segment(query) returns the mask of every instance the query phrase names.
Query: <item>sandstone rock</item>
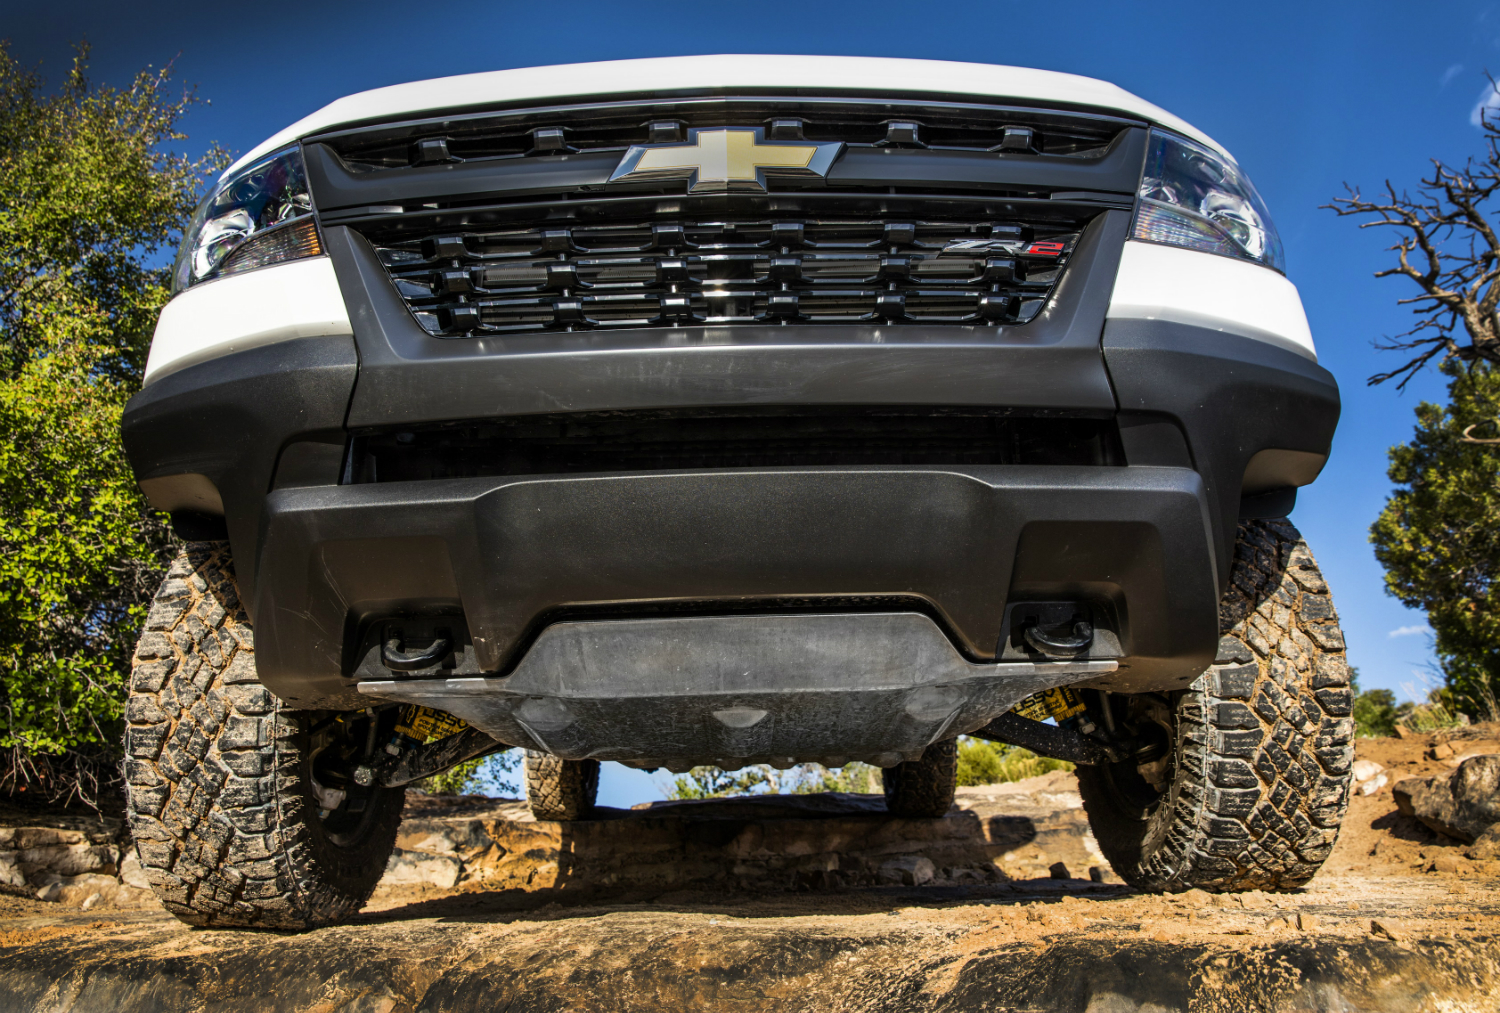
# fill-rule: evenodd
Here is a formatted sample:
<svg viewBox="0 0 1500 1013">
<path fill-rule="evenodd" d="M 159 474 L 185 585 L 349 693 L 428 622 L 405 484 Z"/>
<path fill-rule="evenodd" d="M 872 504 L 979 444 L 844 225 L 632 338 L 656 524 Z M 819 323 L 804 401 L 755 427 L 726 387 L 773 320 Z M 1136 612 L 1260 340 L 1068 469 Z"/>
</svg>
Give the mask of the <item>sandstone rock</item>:
<svg viewBox="0 0 1500 1013">
<path fill-rule="evenodd" d="M 102 898 L 102 893 L 97 891 L 92 893 L 85 899 L 81 905 L 81 910 L 86 911 L 90 910 L 98 904 Z"/>
<path fill-rule="evenodd" d="M 53 882 L 37 890 L 35 896 L 39 901 L 48 902 L 56 901 L 59 897 L 62 891 L 62 887 L 60 882 Z"/>
<path fill-rule="evenodd" d="M 1500 822 L 1488 828 L 1478 836 L 1467 853 L 1470 858 L 1475 860 L 1489 862 L 1500 858 Z"/>
<path fill-rule="evenodd" d="M 1299 930 L 1306 932 L 1316 931 L 1320 927 L 1321 921 L 1318 915 L 1305 912 L 1298 912 L 1296 916 L 1296 923 Z"/>
<path fill-rule="evenodd" d="M 1395 919 L 1387 918 L 1372 919 L 1370 926 L 1371 934 L 1395 941 L 1401 941 L 1409 936 L 1409 930 L 1405 923 Z"/>
<path fill-rule="evenodd" d="M 55 884 L 59 889 L 55 898 L 58 903 L 69 906 L 80 906 L 96 895 L 95 905 L 112 905 L 132 901 L 143 894 L 119 882 L 114 876 L 101 874 L 84 874 L 79 876 L 59 878 Z"/>
<path fill-rule="evenodd" d="M 923 856 L 905 856 L 882 863 L 878 875 L 882 882 L 889 882 L 912 886 L 920 886 L 932 881 L 935 875 L 935 867 L 931 860 Z"/>
<path fill-rule="evenodd" d="M 1398 739 L 1407 740 L 1416 738 L 1417 734 L 1404 725 L 1398 723 L 1395 727 L 1395 733 Z"/>
<path fill-rule="evenodd" d="M 1357 760 L 1353 765 L 1352 769 L 1354 782 L 1359 783 L 1369 781 L 1385 770 L 1384 766 L 1372 760 Z"/>
<path fill-rule="evenodd" d="M 1427 752 L 1428 759 L 1441 760 L 1450 758 L 1454 756 L 1454 751 L 1448 743 L 1444 742 L 1440 742 L 1431 747 Z"/>
<path fill-rule="evenodd" d="M 14 852 L 0 852 L 0 885 L 4 885 L 16 887 L 23 887 L 27 885 L 26 878 L 20 868 Z"/>
<path fill-rule="evenodd" d="M 456 885 L 463 870 L 463 863 L 452 856 L 427 854 L 419 852 L 403 851 L 398 849 L 390 858 L 382 882 L 392 885 L 426 885 L 449 890 Z"/>
<path fill-rule="evenodd" d="M 884 884 L 951 883 L 1002 883 L 1009 879 L 1044 879 L 1059 861 L 1070 869 L 1098 868 L 1096 882 L 1121 883 L 1106 863 L 1090 831 L 1072 772 L 1059 771 L 1018 783 L 959 788 L 957 806 L 942 820 L 906 820 L 889 816 L 882 796 L 834 793 L 662 802 L 621 810 L 599 807 L 592 819 L 565 824 L 530 819 L 522 803 L 470 797 L 413 796 L 397 838 L 401 856 L 390 864 L 382 887 L 393 888 L 453 881 L 495 891 L 553 889 L 665 890 L 722 884 L 730 889 L 826 889 Z M 1071 880 L 1069 886 L 1087 890 L 1088 880 Z"/>
<path fill-rule="evenodd" d="M 1485 830 L 1500 821 L 1500 754 L 1487 754 L 1466 759 L 1451 775 L 1403 780 L 1394 786 L 1393 792 L 1398 807 L 1402 813 L 1416 818 L 1434 830 L 1467 843 L 1474 843 Z"/>
<path fill-rule="evenodd" d="M 140 889 L 150 889 L 150 884 L 144 873 L 142 866 L 132 845 L 127 855 L 121 861 L 119 871 L 119 878 L 122 883 L 130 887 Z"/>
<path fill-rule="evenodd" d="M 1358 785 L 1358 790 L 1361 795 L 1367 796 L 1375 794 L 1387 785 L 1389 780 L 1386 774 L 1380 773 L 1373 778 Z"/>
<path fill-rule="evenodd" d="M 1070 873 L 1065 863 L 1061 862 L 1055 862 L 1049 868 L 1050 878 L 1056 880 L 1067 880 L 1072 878 Z"/>
</svg>

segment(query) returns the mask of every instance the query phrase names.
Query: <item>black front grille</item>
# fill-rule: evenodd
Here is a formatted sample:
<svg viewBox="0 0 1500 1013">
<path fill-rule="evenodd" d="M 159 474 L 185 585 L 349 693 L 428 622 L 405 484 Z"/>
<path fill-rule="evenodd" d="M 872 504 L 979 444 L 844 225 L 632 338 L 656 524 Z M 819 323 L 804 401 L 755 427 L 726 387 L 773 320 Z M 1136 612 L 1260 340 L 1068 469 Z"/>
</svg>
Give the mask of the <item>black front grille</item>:
<svg viewBox="0 0 1500 1013">
<path fill-rule="evenodd" d="M 525 416 L 356 434 L 351 449 L 348 481 L 359 483 L 518 475 L 813 466 L 1050 465 L 1108 466 L 1124 463 L 1113 419 L 1023 415 L 1004 409 L 930 407 L 821 407 L 618 411 Z"/>
<path fill-rule="evenodd" d="M 1007 324 L 1027 322 L 1039 312 L 1064 267 L 1079 233 L 1070 223 L 1031 224 L 850 216 L 780 217 L 750 216 L 678 217 L 571 224 L 567 222 L 395 239 L 377 245 L 378 253 L 417 319 L 430 333 L 449 335 L 702 324 L 773 323 Z"/>
<path fill-rule="evenodd" d="M 954 324 L 988 326 L 1027 323 L 1044 307 L 1085 224 L 1107 207 L 1129 207 L 1138 179 L 1146 132 L 1129 120 L 1074 112 L 935 101 L 761 95 L 667 99 L 483 112 L 339 130 L 307 140 L 309 179 L 325 225 L 348 225 L 371 241 L 420 324 L 431 334 L 455 337 L 535 331 L 780 323 Z M 629 145 L 682 143 L 692 128 L 755 127 L 769 139 L 843 143 L 826 177 L 770 177 L 766 193 L 693 194 L 686 179 L 611 180 Z"/>
</svg>

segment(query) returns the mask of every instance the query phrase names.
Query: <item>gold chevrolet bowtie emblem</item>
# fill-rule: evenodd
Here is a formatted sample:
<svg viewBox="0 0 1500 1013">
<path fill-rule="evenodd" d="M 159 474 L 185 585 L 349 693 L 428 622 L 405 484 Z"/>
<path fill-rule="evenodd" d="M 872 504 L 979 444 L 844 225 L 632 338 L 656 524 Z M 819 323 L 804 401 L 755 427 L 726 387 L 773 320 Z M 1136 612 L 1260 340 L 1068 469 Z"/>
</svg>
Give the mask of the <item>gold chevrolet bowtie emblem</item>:
<svg viewBox="0 0 1500 1013">
<path fill-rule="evenodd" d="M 842 142 L 824 143 L 765 141 L 761 129 L 743 128 L 691 130 L 688 143 L 656 146 L 631 146 L 612 175 L 609 182 L 690 178 L 689 193 L 739 191 L 766 192 L 766 173 L 805 177 L 824 177 L 843 146 Z"/>
</svg>

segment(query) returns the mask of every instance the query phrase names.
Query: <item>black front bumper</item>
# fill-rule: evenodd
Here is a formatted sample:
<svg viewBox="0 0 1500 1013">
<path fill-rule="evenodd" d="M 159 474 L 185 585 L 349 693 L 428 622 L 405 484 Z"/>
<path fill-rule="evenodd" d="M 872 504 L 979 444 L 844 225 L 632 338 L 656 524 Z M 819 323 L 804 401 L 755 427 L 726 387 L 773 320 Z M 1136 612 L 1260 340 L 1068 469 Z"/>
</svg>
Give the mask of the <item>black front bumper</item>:
<svg viewBox="0 0 1500 1013">
<path fill-rule="evenodd" d="M 1217 639 L 1215 567 L 1201 480 L 1190 468 L 993 467 L 967 470 L 815 469 L 435 482 L 296 489 L 274 492 L 266 504 L 255 605 L 258 665 L 263 682 L 290 702 L 308 704 L 351 692 L 381 620 L 403 616 L 463 616 L 464 669 L 479 672 L 509 671 L 540 627 L 587 604 L 593 615 L 630 615 L 647 611 L 881 608 L 915 603 L 941 622 L 965 656 L 994 659 L 1008 599 L 1105 601 L 1128 620 L 1120 679 L 1182 685 L 1209 663 Z"/>
<path fill-rule="evenodd" d="M 355 331 L 352 338 L 301 339 L 226 356 L 183 369 L 151 384 L 126 408 L 125 445 L 140 478 L 200 473 L 220 491 L 242 591 L 256 626 L 258 667 L 267 686 L 298 707 L 362 706 L 355 685 L 385 618 L 446 617 L 466 643 L 459 664 L 474 672 L 507 672 L 546 624 L 566 617 L 776 611 L 923 611 L 971 661 L 994 659 L 1008 606 L 1019 601 L 1090 600 L 1121 643 L 1121 669 L 1099 681 L 1122 691 L 1176 688 L 1209 664 L 1217 641 L 1216 604 L 1226 580 L 1246 475 L 1262 495 L 1308 482 L 1326 456 L 1338 415 L 1338 391 L 1330 374 L 1295 352 L 1217 332 L 1151 322 L 1104 322 L 1129 215 L 1105 211 L 1089 227 L 1049 307 L 1030 325 L 1007 327 L 701 327 L 448 341 L 422 333 L 359 237 L 336 227 L 326 234 Z M 800 467 L 347 484 L 344 452 L 350 430 L 535 413 L 744 405 L 980 405 L 1115 418 L 1128 466 Z"/>
</svg>

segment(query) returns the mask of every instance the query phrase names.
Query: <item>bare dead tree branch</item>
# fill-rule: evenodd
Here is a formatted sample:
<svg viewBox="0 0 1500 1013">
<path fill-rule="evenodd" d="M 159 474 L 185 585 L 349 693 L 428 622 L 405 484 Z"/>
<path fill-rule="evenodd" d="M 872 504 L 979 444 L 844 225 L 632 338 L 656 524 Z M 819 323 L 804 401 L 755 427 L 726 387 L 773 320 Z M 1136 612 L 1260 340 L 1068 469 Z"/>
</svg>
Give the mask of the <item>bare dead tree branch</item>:
<svg viewBox="0 0 1500 1013">
<path fill-rule="evenodd" d="M 1395 254 L 1396 265 L 1376 272 L 1376 278 L 1405 277 L 1420 291 L 1397 302 L 1410 308 L 1416 320 L 1410 331 L 1375 342 L 1378 349 L 1406 354 L 1403 364 L 1368 378 L 1371 385 L 1397 380 L 1399 390 L 1433 360 L 1500 363 L 1500 233 L 1489 216 L 1489 202 L 1500 193 L 1500 120 L 1481 110 L 1485 152 L 1457 169 L 1437 160 L 1415 194 L 1397 190 L 1388 179 L 1379 195 L 1367 198 L 1358 188 L 1345 184 L 1345 195 L 1323 205 L 1342 217 L 1363 217 L 1360 228 L 1391 228 L 1397 240 L 1387 249 Z M 1490 76 L 1491 87 L 1500 98 L 1500 85 Z"/>
</svg>

